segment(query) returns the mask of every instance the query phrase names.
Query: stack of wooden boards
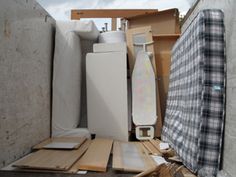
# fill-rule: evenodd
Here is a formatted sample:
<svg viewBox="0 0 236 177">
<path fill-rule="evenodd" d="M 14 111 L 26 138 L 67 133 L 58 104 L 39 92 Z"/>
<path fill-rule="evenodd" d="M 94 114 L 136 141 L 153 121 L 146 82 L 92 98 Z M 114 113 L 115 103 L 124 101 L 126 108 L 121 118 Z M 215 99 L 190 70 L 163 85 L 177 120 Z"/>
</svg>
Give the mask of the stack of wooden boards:
<svg viewBox="0 0 236 177">
<path fill-rule="evenodd" d="M 141 176 L 147 173 L 156 172 L 160 169 L 161 174 L 165 174 L 177 169 L 181 166 L 181 173 L 185 172 L 185 174 L 192 174 L 186 169 L 175 162 L 180 162 L 177 158 L 173 157 L 174 153 L 170 148 L 164 150 L 160 148 L 161 140 L 154 140 L 139 142 L 130 142 L 114 141 L 110 139 L 106 139 L 98 138 L 93 140 L 89 140 L 85 138 L 69 137 L 58 137 L 48 139 L 33 147 L 34 152 L 33 152 L 3 169 L 9 171 L 43 172 L 72 173 L 76 173 L 81 170 L 101 172 L 106 172 L 110 156 L 112 153 L 112 170 L 136 173 L 141 172 Z M 167 157 L 171 157 L 171 161 L 175 163 L 158 164 L 151 155 Z"/>
</svg>

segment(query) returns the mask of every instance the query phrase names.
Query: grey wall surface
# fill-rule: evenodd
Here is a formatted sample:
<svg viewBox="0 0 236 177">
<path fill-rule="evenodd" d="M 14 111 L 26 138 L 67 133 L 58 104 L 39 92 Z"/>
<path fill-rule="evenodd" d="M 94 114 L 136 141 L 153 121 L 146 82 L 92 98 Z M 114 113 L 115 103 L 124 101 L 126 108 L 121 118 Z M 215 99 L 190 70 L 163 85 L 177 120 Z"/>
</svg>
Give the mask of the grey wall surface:
<svg viewBox="0 0 236 177">
<path fill-rule="evenodd" d="M 236 116 L 236 18 L 235 14 L 236 8 L 236 0 L 199 0 L 198 4 L 197 4 L 190 15 L 185 22 L 182 27 L 183 32 L 191 22 L 198 12 L 203 9 L 216 8 L 220 9 L 224 12 L 225 16 L 226 38 L 226 44 L 227 66 L 227 79 L 226 88 L 227 86 L 226 93 L 227 91 L 226 98 L 226 109 L 225 130 L 224 141 L 223 164 L 223 172 L 221 172 L 219 176 L 227 175 L 232 177 L 236 175 Z"/>
<path fill-rule="evenodd" d="M 4 166 L 28 153 L 31 147 L 37 143 L 50 136 L 50 109 L 52 60 L 53 46 L 54 20 L 47 13 L 44 9 L 33 0 L 1 0 L 0 3 L 0 153 L 0 167 Z"/>
</svg>

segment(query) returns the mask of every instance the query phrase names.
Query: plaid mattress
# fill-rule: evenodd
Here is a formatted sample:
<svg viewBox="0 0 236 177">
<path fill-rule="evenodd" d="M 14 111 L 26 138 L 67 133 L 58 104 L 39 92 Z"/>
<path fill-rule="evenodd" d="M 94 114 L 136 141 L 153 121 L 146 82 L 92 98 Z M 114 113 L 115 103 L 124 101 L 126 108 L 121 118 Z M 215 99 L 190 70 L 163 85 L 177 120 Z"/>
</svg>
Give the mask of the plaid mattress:
<svg viewBox="0 0 236 177">
<path fill-rule="evenodd" d="M 166 115 L 162 135 L 162 139 L 170 144 L 176 151 L 182 159 L 184 164 L 193 171 L 198 173 L 199 176 L 215 176 L 219 167 L 224 121 L 225 99 L 225 55 L 224 24 L 223 20 L 224 16 L 222 11 L 213 9 L 214 10 L 204 10 L 199 13 L 192 22 L 176 43 L 172 50 L 171 70 L 168 97 Z"/>
</svg>

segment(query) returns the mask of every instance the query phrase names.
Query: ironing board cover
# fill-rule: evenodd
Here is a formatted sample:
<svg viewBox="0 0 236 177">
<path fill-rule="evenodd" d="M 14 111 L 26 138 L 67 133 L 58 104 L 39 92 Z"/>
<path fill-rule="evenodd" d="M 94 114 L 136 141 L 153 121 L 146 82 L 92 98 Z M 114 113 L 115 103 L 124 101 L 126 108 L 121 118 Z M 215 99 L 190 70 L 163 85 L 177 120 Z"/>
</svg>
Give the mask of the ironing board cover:
<svg viewBox="0 0 236 177">
<path fill-rule="evenodd" d="M 148 54 L 144 51 L 142 50 L 138 52 L 135 63 L 134 69 L 132 73 L 132 109 L 133 121 L 135 125 L 154 125 L 156 121 L 157 118 L 156 113 L 156 92 L 155 79 L 155 75 Z"/>
</svg>

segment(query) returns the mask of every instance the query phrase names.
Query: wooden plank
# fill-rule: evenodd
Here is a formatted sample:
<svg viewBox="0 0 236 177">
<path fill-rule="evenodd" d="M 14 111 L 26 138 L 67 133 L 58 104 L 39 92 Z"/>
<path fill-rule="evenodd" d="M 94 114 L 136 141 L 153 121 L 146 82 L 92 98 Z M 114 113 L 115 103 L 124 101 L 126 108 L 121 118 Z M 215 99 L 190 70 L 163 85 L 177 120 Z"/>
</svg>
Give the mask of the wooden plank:
<svg viewBox="0 0 236 177">
<path fill-rule="evenodd" d="M 74 20 L 78 20 L 81 18 L 126 18 L 139 15 L 147 14 L 155 12 L 159 12 L 158 11 L 157 9 L 72 9 L 71 12 L 71 19 Z"/>
<path fill-rule="evenodd" d="M 165 150 L 161 149 L 160 150 L 160 145 L 161 141 L 158 139 L 153 140 L 155 139 L 150 140 L 150 141 L 159 151 L 160 152 L 164 155 L 163 156 L 167 157 L 171 157 L 175 155 L 175 153 L 173 149 L 171 148 Z"/>
<path fill-rule="evenodd" d="M 114 142 L 113 151 L 113 157 L 112 168 L 116 170 L 122 171 L 133 172 L 141 172 L 146 170 L 150 168 L 150 167 L 154 167 L 156 166 L 155 163 L 147 153 L 142 144 L 138 142 L 122 142 L 116 141 Z"/>
<path fill-rule="evenodd" d="M 78 146 L 74 147 L 77 148 L 86 141 L 86 138 L 84 137 L 52 137 L 54 138 L 49 138 L 34 146 L 32 149 L 35 150 L 43 149 L 44 147 L 45 146 L 50 143 L 56 142 L 61 143 L 79 143 Z"/>
<path fill-rule="evenodd" d="M 142 143 L 147 150 L 148 150 L 149 154 L 161 156 L 162 155 L 160 151 L 149 141 L 143 141 Z"/>
<path fill-rule="evenodd" d="M 97 171 L 105 172 L 107 168 L 107 164 L 109 159 L 111 148 L 112 148 L 113 140 L 107 139 L 102 139 L 98 138 L 100 139 L 94 139 L 91 144 L 89 148 L 82 158 L 76 163 L 77 167 L 82 170 Z"/>
<path fill-rule="evenodd" d="M 171 61 L 171 51 L 173 46 L 178 38 L 178 34 L 174 34 L 172 35 L 176 37 L 155 37 L 153 38 L 155 43 L 154 44 L 155 57 L 156 61 L 157 75 L 157 79 L 159 88 L 160 98 L 160 102 L 162 114 L 162 118 L 163 118 L 162 122 L 164 121 L 166 106 L 167 97 L 169 85 L 169 80 Z M 158 36 L 163 36 L 161 35 L 160 35 Z"/>
<path fill-rule="evenodd" d="M 163 168 L 164 164 L 163 164 L 150 168 L 147 170 L 138 174 L 139 175 L 133 176 L 136 177 L 142 177 L 153 176 L 151 174 L 155 172 L 156 173 L 160 173 L 158 172 L 162 169 L 160 168 Z"/>
<path fill-rule="evenodd" d="M 112 24 L 111 22 L 112 27 L 112 31 L 116 31 L 117 29 L 117 18 L 112 18 Z"/>
<path fill-rule="evenodd" d="M 127 18 L 128 22 L 128 29 L 138 28 L 140 27 L 147 26 L 151 26 L 153 30 L 153 34 L 154 36 L 162 34 L 178 34 L 180 33 L 179 20 L 179 14 L 178 9 L 169 9 L 167 10 L 161 11 L 138 16 L 134 17 Z"/>
<path fill-rule="evenodd" d="M 88 143 L 84 143 L 81 147 L 81 148 L 74 150 L 48 150 L 42 149 L 40 150 L 30 154 L 30 155 L 14 164 L 15 167 L 33 169 L 38 169 L 53 170 L 64 171 L 69 170 L 70 167 L 83 155 L 83 151 L 82 150 L 86 149 Z"/>
<path fill-rule="evenodd" d="M 14 166 L 14 164 L 18 163 L 20 161 L 26 158 L 29 158 L 27 157 L 32 155 L 30 154 L 10 164 L 2 169 L 0 170 L 7 171 L 22 172 L 26 172 L 43 173 L 58 173 L 58 171 L 57 170 L 43 169 L 35 169 L 29 168 L 31 169 L 25 168 L 19 168 Z M 86 142 L 81 145 L 80 150 L 78 154 L 80 157 L 85 153 L 89 146 L 91 142 L 91 140 L 87 140 Z M 76 173 L 78 170 L 77 166 L 76 168 L 76 163 L 67 171 L 60 171 L 60 173 Z"/>
<path fill-rule="evenodd" d="M 162 38 L 168 39 L 169 38 L 179 38 L 180 36 L 180 34 L 160 34 L 156 35 L 153 35 L 154 40 L 156 37 L 157 39 Z"/>
<path fill-rule="evenodd" d="M 151 26 L 147 26 L 143 27 L 127 30 L 126 33 L 127 46 L 128 50 L 129 67 L 132 73 L 134 66 L 136 56 L 134 44 L 134 36 L 137 35 L 143 34 L 145 38 L 146 42 L 150 42 L 153 41 L 152 32 Z M 154 71 L 156 74 L 156 67 L 154 51 L 154 45 L 152 44 L 147 46 L 147 51 L 153 53 L 153 57 L 151 61 L 153 66 Z"/>
</svg>

